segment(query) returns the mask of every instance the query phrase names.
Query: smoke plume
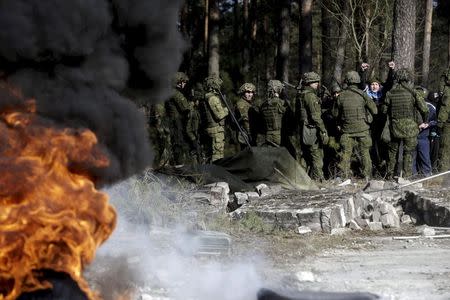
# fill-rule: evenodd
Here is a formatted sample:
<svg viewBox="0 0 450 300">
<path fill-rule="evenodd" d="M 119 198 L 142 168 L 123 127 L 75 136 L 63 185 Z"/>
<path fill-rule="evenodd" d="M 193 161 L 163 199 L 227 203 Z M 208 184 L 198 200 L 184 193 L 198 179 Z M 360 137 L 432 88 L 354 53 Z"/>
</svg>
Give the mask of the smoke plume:
<svg viewBox="0 0 450 300">
<path fill-rule="evenodd" d="M 94 131 L 112 162 L 107 170 L 92 170 L 99 183 L 108 183 L 127 177 L 143 169 L 151 159 L 146 134 L 144 117 L 129 98 L 141 97 L 148 102 L 163 101 L 170 94 L 170 78 L 178 68 L 184 46 L 177 29 L 177 15 L 181 0 L 51 0 L 41 1 L 19 0 L 2 0 L 0 6 L 0 75 L 9 85 L 19 89 L 25 98 L 35 98 L 38 114 L 63 127 L 85 127 Z M 18 99 L 1 90 L 0 109 L 10 106 L 17 106 Z"/>
</svg>

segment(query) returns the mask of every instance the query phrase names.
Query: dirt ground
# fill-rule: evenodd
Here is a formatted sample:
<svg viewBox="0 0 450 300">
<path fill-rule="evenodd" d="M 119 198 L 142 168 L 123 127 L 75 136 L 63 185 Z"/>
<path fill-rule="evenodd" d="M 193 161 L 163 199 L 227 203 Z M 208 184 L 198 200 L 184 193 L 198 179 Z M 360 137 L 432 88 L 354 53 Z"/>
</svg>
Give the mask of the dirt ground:
<svg viewBox="0 0 450 300">
<path fill-rule="evenodd" d="M 271 263 L 262 271 L 269 287 L 279 291 L 306 290 L 313 291 L 352 292 L 370 292 L 378 295 L 385 299 L 450 299 L 450 239 L 422 239 L 393 240 L 392 236 L 410 234 L 415 230 L 410 229 L 399 232 L 384 232 L 378 235 L 371 233 L 347 234 L 341 237 L 322 235 L 303 238 L 299 236 L 280 236 L 257 239 L 253 241 L 259 245 L 258 249 L 270 258 Z M 236 256 L 247 256 L 246 249 L 256 249 L 245 243 L 240 245 L 238 240 L 234 250 Z"/>
</svg>

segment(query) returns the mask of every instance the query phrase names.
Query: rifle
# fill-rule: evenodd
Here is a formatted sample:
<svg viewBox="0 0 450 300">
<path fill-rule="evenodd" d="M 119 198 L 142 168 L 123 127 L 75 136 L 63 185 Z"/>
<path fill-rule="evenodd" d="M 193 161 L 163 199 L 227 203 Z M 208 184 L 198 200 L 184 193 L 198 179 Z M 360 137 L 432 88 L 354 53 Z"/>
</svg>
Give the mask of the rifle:
<svg viewBox="0 0 450 300">
<path fill-rule="evenodd" d="M 234 123 L 235 123 L 239 131 L 242 135 L 245 142 L 250 149 L 251 147 L 251 146 L 248 133 L 241 127 L 234 114 L 225 97 L 221 92 L 222 91 L 218 90 L 218 93 L 221 99 L 226 106 Z"/>
<path fill-rule="evenodd" d="M 298 86 L 296 86 L 286 81 L 281 82 L 286 86 L 297 90 L 299 90 L 301 87 L 302 83 L 301 79 Z"/>
</svg>

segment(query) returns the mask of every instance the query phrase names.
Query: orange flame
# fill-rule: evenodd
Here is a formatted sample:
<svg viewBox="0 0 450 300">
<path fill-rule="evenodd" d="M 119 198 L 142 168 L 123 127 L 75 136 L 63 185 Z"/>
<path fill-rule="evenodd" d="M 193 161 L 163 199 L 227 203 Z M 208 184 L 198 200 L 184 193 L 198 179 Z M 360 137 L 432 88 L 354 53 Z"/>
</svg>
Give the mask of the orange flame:
<svg viewBox="0 0 450 300">
<path fill-rule="evenodd" d="M 82 274 L 83 268 L 92 261 L 97 247 L 108 238 L 114 229 L 116 222 L 116 212 L 108 203 L 107 195 L 96 190 L 92 178 L 87 174 L 83 174 L 74 170 L 73 166 L 87 165 L 99 168 L 107 167 L 109 162 L 99 149 L 94 133 L 85 129 L 59 129 L 44 121 L 35 114 L 34 101 L 29 101 L 27 108 L 20 111 L 0 111 L 0 295 L 0 299 L 15 299 L 21 294 L 51 287 L 42 277 L 42 270 L 48 269 L 69 274 L 78 284 L 90 299 L 100 299 L 99 295 L 90 290 Z"/>
</svg>

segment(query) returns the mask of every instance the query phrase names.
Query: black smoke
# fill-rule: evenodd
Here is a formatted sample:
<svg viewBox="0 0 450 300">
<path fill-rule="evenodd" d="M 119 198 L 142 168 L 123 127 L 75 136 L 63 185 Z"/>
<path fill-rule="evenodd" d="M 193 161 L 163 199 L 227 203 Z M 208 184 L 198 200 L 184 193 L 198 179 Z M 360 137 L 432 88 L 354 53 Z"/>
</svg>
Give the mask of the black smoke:
<svg viewBox="0 0 450 300">
<path fill-rule="evenodd" d="M 35 98 L 39 115 L 51 120 L 61 126 L 76 127 L 86 127 L 94 131 L 110 157 L 111 165 L 106 171 L 96 170 L 100 183 L 108 183 L 125 178 L 143 169 L 151 159 L 146 133 L 144 117 L 129 98 L 138 97 L 148 102 L 162 101 L 170 95 L 170 80 L 179 65 L 184 47 L 182 39 L 177 30 L 178 11 L 182 3 L 178 0 L 1 0 L 0 8 L 0 77 L 11 85 L 19 88 L 25 96 Z M 0 97 L 0 109 L 11 104 L 12 97 Z"/>
</svg>

